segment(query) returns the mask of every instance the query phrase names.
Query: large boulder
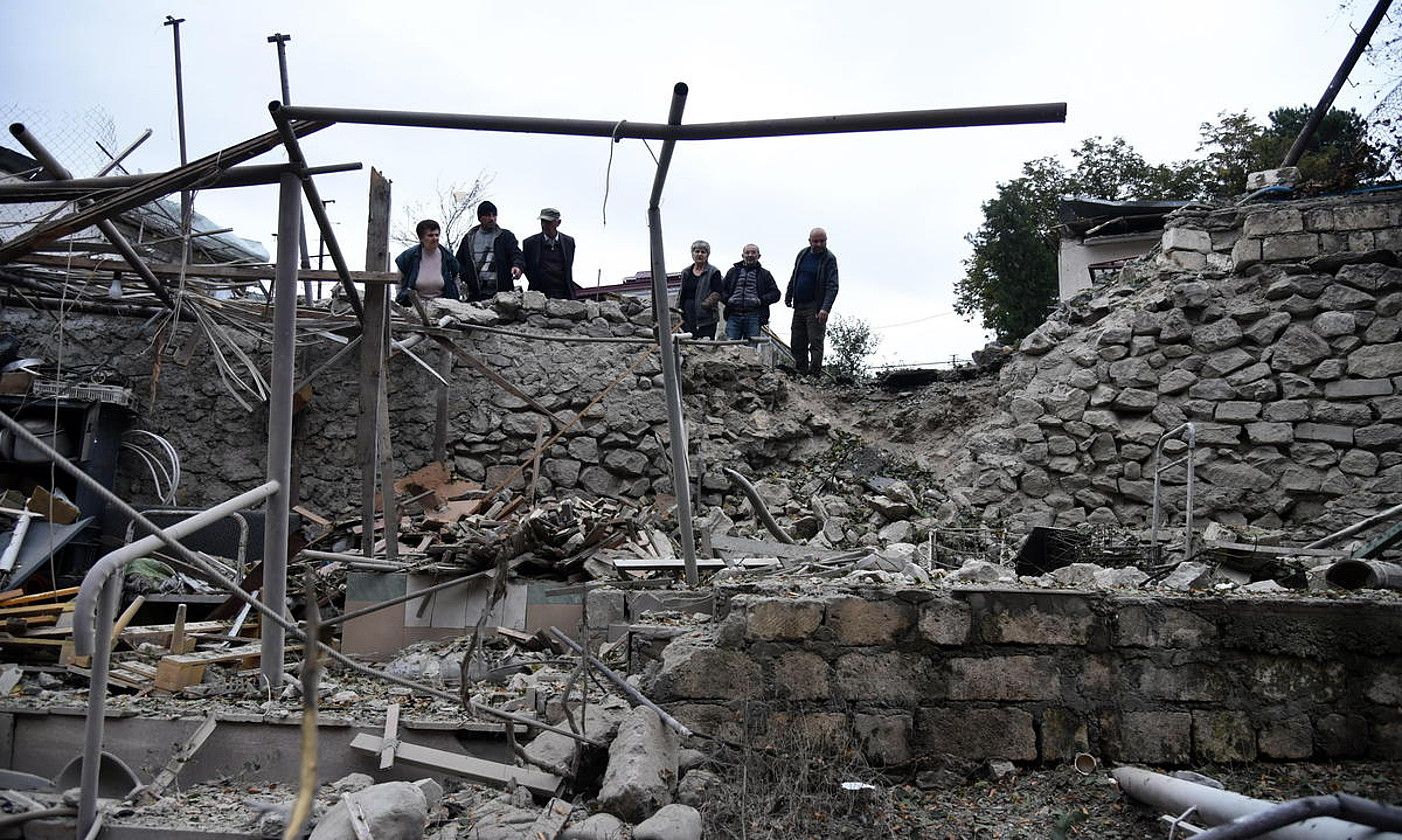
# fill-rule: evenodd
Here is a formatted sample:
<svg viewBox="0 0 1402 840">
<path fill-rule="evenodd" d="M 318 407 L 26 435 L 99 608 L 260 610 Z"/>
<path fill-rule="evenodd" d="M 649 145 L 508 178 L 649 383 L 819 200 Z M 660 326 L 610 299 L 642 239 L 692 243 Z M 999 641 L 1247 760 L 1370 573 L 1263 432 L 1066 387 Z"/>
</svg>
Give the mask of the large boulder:
<svg viewBox="0 0 1402 840">
<path fill-rule="evenodd" d="M 645 707 L 638 707 L 620 724 L 618 733 L 610 747 L 608 764 L 598 798 L 601 807 L 634 823 L 647 819 L 664 806 L 671 804 L 678 774 L 679 743 L 677 734 L 666 727 L 655 712 Z"/>
<path fill-rule="evenodd" d="M 690 805 L 672 804 L 662 808 L 650 818 L 634 827 L 632 840 L 699 840 L 702 836 L 702 819 L 700 813 Z"/>
</svg>

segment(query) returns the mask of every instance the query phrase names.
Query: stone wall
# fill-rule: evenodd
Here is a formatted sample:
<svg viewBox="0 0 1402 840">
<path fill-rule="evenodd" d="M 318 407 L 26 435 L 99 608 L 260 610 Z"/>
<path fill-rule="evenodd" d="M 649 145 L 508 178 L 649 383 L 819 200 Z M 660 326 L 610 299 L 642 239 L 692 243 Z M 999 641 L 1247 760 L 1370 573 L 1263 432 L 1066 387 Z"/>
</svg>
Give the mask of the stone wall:
<svg viewBox="0 0 1402 840">
<path fill-rule="evenodd" d="M 1024 524 L 1143 526 L 1149 517 L 1156 443 L 1163 433 L 1191 420 L 1196 426 L 1197 517 L 1229 525 L 1322 530 L 1350 522 L 1364 514 L 1402 501 L 1402 340 L 1402 271 L 1392 250 L 1353 250 L 1399 243 L 1402 199 L 1381 200 L 1338 199 L 1223 210 L 1185 209 L 1171 218 L 1158 252 L 1123 270 L 1118 282 L 1075 298 L 1021 344 L 1020 353 L 1002 370 L 1003 413 L 968 437 L 968 455 L 956 477 L 965 503 L 992 519 L 1010 516 Z M 1182 467 L 1164 474 L 1166 507 L 1181 510 L 1187 471 Z M 1184 443 L 1165 444 L 1165 461 L 1183 456 Z"/>
<path fill-rule="evenodd" d="M 181 455 L 184 474 L 178 499 L 182 506 L 202 506 L 223 500 L 262 480 L 266 473 L 266 411 L 259 405 L 247 412 L 229 396 L 202 338 L 187 362 L 180 361 L 190 327 L 166 344 L 154 402 L 150 400 L 154 338 L 137 319 L 71 313 L 65 317 L 62 340 L 52 314 L 12 305 L 0 312 L 0 329 L 20 336 L 23 356 L 44 356 L 71 369 L 103 363 L 137 392 L 135 426 L 166 436 Z M 660 364 L 654 351 L 577 426 L 544 454 L 537 492 L 640 497 L 671 486 Z M 784 454 L 809 431 L 776 420 L 752 439 L 738 440 L 726 430 L 751 426 L 753 412 L 775 409 L 786 401 L 785 381 L 757 363 L 753 350 L 723 347 L 690 350 L 684 370 L 693 432 L 710 464 L 760 461 Z M 552 343 L 474 331 L 457 343 L 562 418 L 571 419 L 645 351 L 645 345 Z M 326 514 L 356 510 L 359 489 L 356 438 L 358 356 L 353 354 L 313 382 L 314 397 L 294 422 L 302 500 Z M 451 370 L 449 455 L 457 475 L 491 485 L 503 478 L 536 446 L 539 414 L 456 359 Z M 540 293 L 501 294 L 490 306 L 438 303 L 437 314 L 452 313 L 464 322 L 539 333 L 647 339 L 651 336 L 652 311 L 635 299 L 603 302 L 547 301 Z M 436 382 L 401 353 L 389 361 L 388 382 L 394 457 L 399 475 L 423 465 L 432 457 Z M 154 504 L 154 492 L 144 466 L 129 453 L 121 459 L 117 491 L 136 504 Z M 249 334 L 230 330 L 230 335 L 267 376 L 268 347 Z M 340 346 L 313 342 L 298 361 L 299 372 L 313 371 Z M 440 352 L 424 343 L 413 351 L 432 366 Z M 704 484 L 711 494 L 729 486 L 718 473 Z"/>
<path fill-rule="evenodd" d="M 699 731 L 738 741 L 747 735 L 759 742 L 795 728 L 817 737 L 853 736 L 871 762 L 880 765 L 940 766 L 940 755 L 1058 763 L 1086 750 L 1106 761 L 1176 764 L 1310 758 L 1402 757 L 1402 604 L 1376 601 L 1165 598 L 1063 591 L 874 589 L 800 595 L 754 586 L 721 589 L 716 602 L 724 618 L 707 630 L 679 638 L 667 647 L 648 694 Z"/>
</svg>

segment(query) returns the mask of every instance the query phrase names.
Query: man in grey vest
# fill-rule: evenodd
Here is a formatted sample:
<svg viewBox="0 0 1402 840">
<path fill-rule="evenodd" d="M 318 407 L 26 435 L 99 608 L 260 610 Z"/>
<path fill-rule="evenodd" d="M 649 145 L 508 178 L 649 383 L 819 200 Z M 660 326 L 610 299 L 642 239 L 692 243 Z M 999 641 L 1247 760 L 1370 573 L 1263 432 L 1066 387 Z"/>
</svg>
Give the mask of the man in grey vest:
<svg viewBox="0 0 1402 840">
<path fill-rule="evenodd" d="M 520 277 L 524 268 L 524 260 L 516 238 L 512 232 L 497 225 L 497 208 L 492 201 L 482 201 L 477 210 L 479 224 L 469 229 L 461 239 L 456 257 L 461 268 L 463 283 L 467 291 L 467 299 L 473 301 L 490 299 L 498 292 L 515 290 L 514 281 Z"/>
</svg>

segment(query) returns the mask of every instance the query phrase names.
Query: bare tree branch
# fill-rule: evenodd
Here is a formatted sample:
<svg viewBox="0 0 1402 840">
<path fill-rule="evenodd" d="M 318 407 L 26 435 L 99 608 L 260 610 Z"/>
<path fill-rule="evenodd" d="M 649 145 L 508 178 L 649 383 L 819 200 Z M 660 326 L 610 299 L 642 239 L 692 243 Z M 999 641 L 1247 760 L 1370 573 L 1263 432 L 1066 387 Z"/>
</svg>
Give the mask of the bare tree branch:
<svg viewBox="0 0 1402 840">
<path fill-rule="evenodd" d="M 400 221 L 394 227 L 392 238 L 398 245 L 411 246 L 420 242 L 414 230 L 420 220 L 433 219 L 441 226 L 441 244 L 451 252 L 456 250 L 458 241 L 475 220 L 474 209 L 487 195 L 495 176 L 484 171 L 479 173 L 471 183 L 456 181 L 444 185 L 440 182 L 435 182 L 435 195 L 433 199 L 411 202 L 403 207 Z"/>
</svg>

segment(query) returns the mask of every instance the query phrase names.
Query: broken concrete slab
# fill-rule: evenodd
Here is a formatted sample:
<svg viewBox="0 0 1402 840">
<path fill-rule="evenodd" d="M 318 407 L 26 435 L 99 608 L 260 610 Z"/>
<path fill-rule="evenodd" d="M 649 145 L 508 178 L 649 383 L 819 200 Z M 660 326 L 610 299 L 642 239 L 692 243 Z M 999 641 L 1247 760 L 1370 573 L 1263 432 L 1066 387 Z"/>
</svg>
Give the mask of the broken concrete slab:
<svg viewBox="0 0 1402 840">
<path fill-rule="evenodd" d="M 633 710 L 620 725 L 618 733 L 610 747 L 608 764 L 598 798 L 601 807 L 633 822 L 640 822 L 673 801 L 673 791 L 677 782 L 679 745 L 677 735 L 663 724 L 656 713 L 644 706 Z"/>
<path fill-rule="evenodd" d="M 363 830 L 377 840 L 419 840 L 423 839 L 428 813 L 428 802 L 423 789 L 414 783 L 404 782 L 386 782 L 355 792 L 347 792 L 320 820 L 311 833 L 310 840 L 358 840 Z"/>
<path fill-rule="evenodd" d="M 635 826 L 633 832 L 633 840 L 699 840 L 702 836 L 702 821 L 700 813 L 694 807 L 680 804 L 672 804 L 663 807 L 647 820 Z"/>
</svg>

